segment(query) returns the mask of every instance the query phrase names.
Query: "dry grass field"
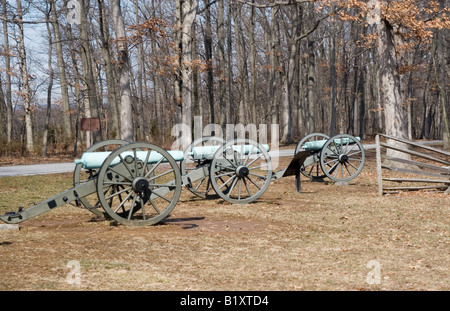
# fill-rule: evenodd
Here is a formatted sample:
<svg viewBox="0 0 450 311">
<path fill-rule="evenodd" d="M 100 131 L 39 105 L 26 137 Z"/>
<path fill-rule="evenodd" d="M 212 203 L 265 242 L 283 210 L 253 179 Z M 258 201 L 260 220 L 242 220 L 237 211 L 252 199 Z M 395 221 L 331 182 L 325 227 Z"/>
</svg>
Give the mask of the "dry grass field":
<svg viewBox="0 0 450 311">
<path fill-rule="evenodd" d="M 301 195 L 296 192 L 294 176 L 273 182 L 263 196 L 254 203 L 246 205 L 232 205 L 220 200 L 200 200 L 185 189 L 178 204 L 169 218 L 161 224 L 148 227 L 126 227 L 103 220 L 93 219 L 95 215 L 82 208 L 67 205 L 20 224 L 20 230 L 0 230 L 0 290 L 48 290 L 52 291 L 71 290 L 127 290 L 172 291 L 176 290 L 275 291 L 356 291 L 376 290 L 411 291 L 450 291 L 449 277 L 450 273 L 450 196 L 435 192 L 410 192 L 378 197 L 374 150 L 366 153 L 366 164 L 361 174 L 347 186 L 338 186 L 332 183 L 313 183 L 303 178 Z M 72 175 L 64 174 L 27 177 L 0 178 L 0 214 L 43 200 L 71 187 Z M 290 158 L 282 158 L 280 168 L 287 164 Z M 70 264 L 74 261 L 79 264 L 79 269 Z"/>
</svg>

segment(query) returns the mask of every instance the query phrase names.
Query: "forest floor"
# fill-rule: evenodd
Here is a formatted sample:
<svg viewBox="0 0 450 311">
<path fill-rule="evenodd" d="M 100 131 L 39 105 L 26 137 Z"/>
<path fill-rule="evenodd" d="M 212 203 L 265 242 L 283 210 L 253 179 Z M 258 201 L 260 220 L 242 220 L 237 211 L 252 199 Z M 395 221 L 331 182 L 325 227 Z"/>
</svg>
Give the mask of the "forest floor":
<svg viewBox="0 0 450 311">
<path fill-rule="evenodd" d="M 433 290 L 450 291 L 450 232 L 449 227 L 450 197 L 440 192 L 408 192 L 392 195 L 378 196 L 374 149 L 366 152 L 366 164 L 361 174 L 347 186 L 338 186 L 331 182 L 317 183 L 302 179 L 302 193 L 296 193 L 294 177 L 286 177 L 272 183 L 263 196 L 254 203 L 246 205 L 232 205 L 220 200 L 200 200 L 184 188 L 179 202 L 170 216 L 162 224 L 146 227 L 127 227 L 104 220 L 99 221 L 87 210 L 69 204 L 20 224 L 20 230 L 0 230 L 0 290 L 14 291 L 25 290 L 89 290 L 147 290 L 154 291 L 193 290 L 262 290 L 267 291 L 338 290 L 389 290 L 400 291 Z M 46 199 L 72 186 L 72 173 L 50 175 L 0 178 L 0 214 Z M 78 279 L 74 282 L 74 262 L 79 264 Z M 287 165 L 289 158 L 280 158 L 280 167 Z"/>
</svg>

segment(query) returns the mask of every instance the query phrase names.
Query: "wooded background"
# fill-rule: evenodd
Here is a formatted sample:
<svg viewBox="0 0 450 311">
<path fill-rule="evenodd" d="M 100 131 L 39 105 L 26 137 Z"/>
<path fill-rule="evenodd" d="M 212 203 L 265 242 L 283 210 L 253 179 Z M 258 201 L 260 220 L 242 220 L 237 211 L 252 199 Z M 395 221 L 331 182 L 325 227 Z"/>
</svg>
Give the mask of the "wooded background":
<svg viewBox="0 0 450 311">
<path fill-rule="evenodd" d="M 274 1 L 242 0 L 175 0 L 171 1 L 141 0 L 122 1 L 118 0 L 1 0 L 0 97 L 0 155 L 15 154 L 47 154 L 51 152 L 81 153 L 87 144 L 106 139 L 120 138 L 166 145 L 174 141 L 171 131 L 174 124 L 183 123 L 192 126 L 193 116 L 202 116 L 204 124 L 215 123 L 225 128 L 225 124 L 280 124 L 281 143 L 295 142 L 311 132 L 322 132 L 327 134 L 348 133 L 366 139 L 378 132 L 414 139 L 441 139 L 449 130 L 449 84 L 450 40 L 449 1 L 378 1 L 339 0 L 333 1 L 286 0 Z M 100 118 L 100 131 L 91 132 L 80 131 L 81 118 Z"/>
</svg>

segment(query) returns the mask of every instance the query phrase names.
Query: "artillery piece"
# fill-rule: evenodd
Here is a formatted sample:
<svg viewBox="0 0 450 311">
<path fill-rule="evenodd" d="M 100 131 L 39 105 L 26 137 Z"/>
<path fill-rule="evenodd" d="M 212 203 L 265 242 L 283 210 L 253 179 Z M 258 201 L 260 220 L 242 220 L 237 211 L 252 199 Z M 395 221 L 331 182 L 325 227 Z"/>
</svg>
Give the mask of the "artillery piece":
<svg viewBox="0 0 450 311">
<path fill-rule="evenodd" d="M 326 177 L 336 182 L 347 182 L 355 178 L 363 169 L 365 161 L 365 152 L 359 138 L 346 134 L 341 134 L 331 137 L 321 133 L 313 133 L 304 137 L 298 144 L 295 150 L 295 154 L 302 151 L 308 151 L 309 155 L 305 160 L 300 169 L 300 173 L 314 181 L 322 181 Z"/>
<path fill-rule="evenodd" d="M 304 166 L 306 161 L 312 157 L 316 158 L 318 152 L 307 149 L 298 150 L 288 166 L 284 169 L 273 173 L 268 145 L 263 145 L 248 139 L 237 139 L 226 142 L 216 137 L 205 137 L 195 141 L 184 151 L 167 151 L 155 145 L 142 142 L 131 143 L 121 140 L 108 140 L 94 145 L 83 153 L 80 159 L 75 160 L 76 165 L 73 176 L 74 187 L 28 208 L 0 215 L 0 220 L 9 223 L 19 223 L 69 203 L 76 202 L 98 216 L 104 216 L 124 225 L 135 226 L 153 225 L 159 223 L 170 214 L 179 200 L 183 186 L 196 195 L 203 198 L 221 198 L 233 204 L 247 204 L 259 198 L 267 189 L 271 181 L 284 177 L 295 175 L 297 189 L 300 193 L 300 172 L 305 173 Z M 323 146 L 323 150 L 334 150 L 334 152 L 321 152 L 329 158 L 334 158 L 346 150 L 343 146 L 327 142 Z M 331 165 L 330 174 L 333 178 L 337 178 L 332 173 L 337 167 L 321 157 L 320 161 L 324 166 Z M 339 163 L 346 162 L 339 157 Z M 355 155 L 347 153 L 349 158 Z M 347 140 L 346 147 L 350 144 Z"/>
</svg>

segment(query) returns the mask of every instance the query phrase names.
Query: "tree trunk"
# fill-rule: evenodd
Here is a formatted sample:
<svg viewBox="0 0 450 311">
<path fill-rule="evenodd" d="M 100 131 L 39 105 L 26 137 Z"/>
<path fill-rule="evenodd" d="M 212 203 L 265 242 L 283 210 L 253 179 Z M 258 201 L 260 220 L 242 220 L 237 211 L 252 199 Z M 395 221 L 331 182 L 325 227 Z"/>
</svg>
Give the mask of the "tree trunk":
<svg viewBox="0 0 450 311">
<path fill-rule="evenodd" d="M 31 91 L 29 85 L 29 77 L 27 65 L 27 59 L 24 39 L 23 18 L 23 14 L 22 9 L 21 0 L 17 0 L 17 18 L 19 30 L 18 33 L 19 55 L 20 65 L 20 70 L 22 81 L 22 88 L 21 92 L 24 106 L 25 114 L 25 123 L 26 145 L 26 149 L 28 152 L 32 152 L 34 148 L 33 137 L 32 113 L 31 100 Z"/>
<path fill-rule="evenodd" d="M 242 4 L 234 3 L 233 14 L 235 32 L 236 40 L 235 40 L 237 64 L 238 68 L 238 81 L 240 97 L 239 96 L 238 117 L 238 123 L 242 124 L 246 124 L 246 112 L 245 108 L 249 98 L 248 77 L 248 73 L 246 61 L 247 60 L 245 43 L 243 38 L 241 20 L 241 14 Z"/>
<path fill-rule="evenodd" d="M 116 35 L 118 55 L 117 59 L 118 63 L 119 82 L 120 94 L 120 136 L 122 140 L 134 141 L 132 110 L 130 74 L 130 67 L 129 60 L 127 39 L 124 22 L 120 5 L 120 0 L 110 0 L 110 4 L 112 9 L 112 16 Z"/>
<path fill-rule="evenodd" d="M 365 98 L 365 85 L 366 83 L 365 78 L 366 72 L 364 67 L 360 71 L 360 77 L 358 83 L 358 90 L 357 94 L 359 97 L 360 104 L 359 105 L 359 134 L 358 134 L 361 139 L 365 139 L 365 126 L 364 128 L 365 122 L 366 105 Z"/>
<path fill-rule="evenodd" d="M 218 1 L 218 28 L 217 32 L 218 34 L 218 48 L 217 52 L 218 56 L 217 58 L 219 70 L 218 78 L 219 90 L 218 99 L 219 97 L 219 121 L 222 128 L 225 128 L 227 121 L 226 94 L 226 76 L 225 41 L 226 34 L 225 31 L 224 8 L 224 1 Z"/>
<path fill-rule="evenodd" d="M 435 73 L 435 78 L 438 86 L 439 92 L 439 100 L 441 107 L 442 112 L 443 130 L 444 149 L 450 149 L 450 120 L 449 116 L 450 114 L 448 106 L 447 96 L 446 91 L 446 64 L 444 52 L 444 31 L 440 30 L 438 33 L 436 40 L 436 49 L 435 54 L 433 58 L 433 65 Z"/>
<path fill-rule="evenodd" d="M 56 49 L 57 63 L 59 74 L 60 80 L 60 84 L 62 99 L 63 118 L 64 134 L 65 137 L 70 139 L 72 136 L 71 115 L 69 101 L 69 97 L 67 80 L 66 75 L 66 66 L 63 53 L 61 36 L 60 31 L 57 14 L 55 0 L 50 0 L 51 10 L 51 17 L 54 35 L 55 37 L 55 45 Z"/>
<path fill-rule="evenodd" d="M 232 1 L 228 1 L 227 11 L 228 11 L 227 37 L 227 54 L 228 76 L 228 81 L 227 85 L 228 95 L 228 101 L 226 102 L 227 122 L 231 124 L 235 122 L 234 117 L 235 119 L 234 106 L 234 98 L 232 86 L 233 80 L 233 75 L 232 56 L 233 52 L 232 45 L 232 21 L 231 23 L 233 9 L 232 5 Z"/>
<path fill-rule="evenodd" d="M 331 93 L 331 115 L 329 135 L 334 137 L 336 128 L 336 92 L 337 94 L 336 85 L 336 32 L 334 22 L 332 22 L 333 24 L 331 31 L 330 46 L 330 71 Z"/>
<path fill-rule="evenodd" d="M 269 86 L 271 102 L 270 103 L 270 116 L 272 124 L 279 124 L 278 109 L 278 101 L 279 71 L 278 69 L 279 65 L 278 61 L 279 59 L 279 54 L 280 42 L 278 18 L 277 17 L 279 8 L 275 6 L 271 8 L 271 40 L 270 63 L 270 84 Z"/>
<path fill-rule="evenodd" d="M 164 133 L 166 126 L 168 118 L 168 114 L 163 112 L 162 97 L 161 93 L 163 88 L 163 83 L 161 83 L 161 78 L 159 74 L 155 70 L 151 70 L 151 77 L 153 80 L 154 85 L 153 89 L 154 91 L 153 93 L 155 109 L 155 115 L 153 120 L 151 120 L 151 133 L 155 137 L 160 137 L 159 133 Z M 155 18 L 158 13 L 157 12 L 155 6 L 155 0 L 152 0 L 152 17 Z M 151 51 L 157 51 L 157 45 L 156 40 L 151 40 Z M 150 67 L 151 66 L 154 68 L 158 68 L 158 63 L 156 59 L 152 58 Z M 163 142 L 164 140 L 164 135 L 161 135 Z M 171 106 L 170 106 L 165 108 L 167 109 Z"/>
<path fill-rule="evenodd" d="M 383 20 L 378 26 L 378 50 L 380 57 L 380 79 L 381 99 L 385 107 L 385 111 L 386 131 L 388 135 L 396 136 L 402 138 L 407 138 L 408 135 L 406 119 L 407 121 L 406 110 L 402 107 L 403 103 L 403 95 L 400 89 L 400 79 L 397 72 L 397 64 L 395 54 L 395 47 L 392 38 L 392 28 L 386 20 Z"/>
<path fill-rule="evenodd" d="M 6 109 L 7 111 L 6 105 L 5 94 L 3 90 L 2 74 L 1 76 L 0 74 L 0 138 L 6 137 L 7 130 L 6 117 Z"/>
<path fill-rule="evenodd" d="M 376 25 L 378 37 L 378 52 L 380 64 L 380 97 L 381 101 L 384 105 L 384 111 L 386 130 L 388 135 L 404 139 L 408 139 L 407 115 L 404 105 L 403 95 L 401 91 L 401 81 L 398 72 L 398 65 L 396 57 L 396 51 L 394 41 L 393 28 L 387 20 L 379 16 Z M 411 158 L 408 154 L 390 149 L 386 152 L 390 156 L 402 158 Z M 398 145 L 402 148 L 408 148 L 403 144 L 390 140 L 389 141 L 390 144 Z"/>
<path fill-rule="evenodd" d="M 5 74 L 6 103 L 6 128 L 7 144 L 11 143 L 13 127 L 13 109 L 12 105 L 11 72 L 11 56 L 9 44 L 8 28 L 7 21 L 7 17 L 6 0 L 2 0 L 2 4 L 3 10 L 2 14 L 3 18 L 3 36 L 4 40 L 3 45 L 5 56 L 4 54 L 6 76 Z"/>
<path fill-rule="evenodd" d="M 432 71 L 432 70 L 431 66 L 429 71 L 428 69 L 427 77 L 424 82 L 424 84 L 422 96 L 422 107 L 423 111 L 422 112 L 421 129 L 419 137 L 421 139 L 428 139 L 428 133 L 426 130 L 426 126 L 427 114 L 430 105 L 427 102 L 429 87 Z"/>
<path fill-rule="evenodd" d="M 206 25 L 204 37 L 204 41 L 207 66 L 207 91 L 208 89 L 207 95 L 210 111 L 210 123 L 213 124 L 215 123 L 214 95 L 214 83 L 213 51 L 213 42 L 211 24 L 211 14 L 209 6 L 205 11 L 206 19 Z M 209 4 L 209 0 L 204 2 L 207 7 Z"/>
<path fill-rule="evenodd" d="M 288 53 L 287 54 L 288 58 L 283 62 L 282 69 L 283 74 L 282 83 L 282 108 L 281 112 L 282 126 L 281 124 L 282 133 L 281 142 L 285 144 L 292 143 L 292 92 L 294 81 L 296 65 L 297 52 L 298 40 L 295 38 L 289 38 L 289 34 L 287 32 L 286 35 L 289 41 Z M 294 18 L 294 21 L 292 27 L 292 33 L 296 33 L 298 29 L 298 19 Z M 297 16 L 296 12 L 297 8 L 295 7 L 291 7 L 294 11 L 292 16 Z"/>
<path fill-rule="evenodd" d="M 314 42 L 310 39 L 308 42 L 308 47 L 309 51 L 308 56 L 308 71 L 307 94 L 307 101 L 308 105 L 307 110 L 307 128 L 309 133 L 312 133 L 316 131 L 315 122 L 315 103 L 314 99 L 315 77 L 315 63 Z"/>
<path fill-rule="evenodd" d="M 250 64 L 250 100 L 249 105 L 250 103 L 251 120 L 253 124 L 257 125 L 257 112 L 256 89 L 256 83 L 257 79 L 256 72 L 256 57 L 255 34 L 255 7 L 251 5 L 250 10 Z M 253 4 L 256 0 L 252 0 Z"/>
<path fill-rule="evenodd" d="M 351 91 L 350 98 L 348 106 L 348 118 L 349 118 L 346 132 L 354 136 L 356 132 L 356 123 L 359 117 L 358 112 L 358 99 L 359 73 L 360 67 L 359 60 L 359 56 L 355 56 L 353 64 L 353 84 L 351 87 Z M 344 77 L 344 90 L 348 89 L 347 88 L 348 80 L 348 70 L 345 70 Z M 344 56 L 346 52 L 344 49 L 343 54 L 344 52 Z"/>
<path fill-rule="evenodd" d="M 94 77 L 92 59 L 92 54 L 89 35 L 88 28 L 89 25 L 88 20 L 88 15 L 86 9 L 85 0 L 81 1 L 80 10 L 80 29 L 81 51 L 81 56 L 83 72 L 84 79 L 87 90 L 87 99 L 89 106 L 90 116 L 85 117 L 100 118 L 99 109 L 99 104 L 97 94 L 97 87 L 96 82 Z M 101 128 L 100 131 L 96 131 L 91 133 L 93 137 L 92 143 L 96 143 L 102 140 Z M 90 145 L 91 141 L 87 140 L 87 144 Z"/>
<path fill-rule="evenodd" d="M 381 93 L 380 72 L 380 66 L 379 65 L 381 61 L 379 54 L 378 57 L 375 57 L 375 65 L 374 69 L 375 81 L 375 93 L 376 111 L 376 115 L 375 119 L 378 120 L 377 124 L 377 128 L 380 132 L 384 132 L 383 131 L 386 127 L 383 116 L 382 117 L 384 106 L 381 99 Z"/>
<path fill-rule="evenodd" d="M 144 88 L 145 72 L 144 49 L 142 37 L 138 39 L 140 40 L 136 43 L 138 50 L 137 60 L 138 64 L 137 69 L 137 92 L 138 102 L 137 109 L 138 111 L 137 115 L 139 130 L 137 134 L 138 140 L 144 140 L 145 136 L 144 115 L 145 117 L 144 98 Z M 135 1 L 135 6 L 136 24 L 138 25 L 140 24 L 139 11 L 139 6 L 138 1 Z"/>
<path fill-rule="evenodd" d="M 186 125 L 192 131 L 192 93 L 193 89 L 192 80 L 193 71 L 192 62 L 192 46 L 191 29 L 196 16 L 198 4 L 198 0 L 186 0 L 182 2 L 182 30 L 181 34 L 182 52 L 181 69 L 182 67 L 182 123 Z M 184 135 L 183 143 L 191 142 L 193 136 Z"/>
<path fill-rule="evenodd" d="M 109 138 L 119 138 L 120 134 L 120 127 L 117 89 L 118 89 L 113 65 L 111 57 L 110 45 L 109 43 L 110 37 L 109 32 L 109 28 L 105 20 L 106 15 L 105 13 L 104 0 L 98 0 L 99 12 L 99 19 L 100 37 L 102 45 L 102 54 L 104 62 L 106 79 L 107 86 L 108 92 L 108 101 L 110 109 L 110 113 L 112 121 L 111 124 L 111 128 L 108 134 Z"/>
<path fill-rule="evenodd" d="M 303 57 L 297 57 L 297 77 L 298 81 L 296 111 L 297 109 L 296 117 L 297 135 L 304 135 L 305 130 L 304 125 L 304 118 L 305 114 L 304 111 L 305 107 L 304 102 L 304 83 L 303 74 L 304 76 L 303 67 Z M 297 36 L 302 35 L 304 23 L 303 18 L 303 6 L 299 6 L 297 13 L 297 17 L 298 21 L 297 26 Z M 297 50 L 301 52 L 301 43 L 300 40 L 297 44 Z"/>
<path fill-rule="evenodd" d="M 203 105 L 201 102 L 199 95 L 199 81 L 201 81 L 200 72 L 199 67 L 197 63 L 199 61 L 197 48 L 196 25 L 197 24 L 193 23 L 191 28 L 192 48 L 192 90 L 191 94 L 192 106 L 192 120 L 197 116 L 202 116 L 203 112 Z M 208 95 L 209 110 L 210 112 L 209 114 L 213 121 L 214 119 L 214 109 L 213 100 L 211 103 L 211 99 Z M 209 93 L 213 94 L 212 87 L 211 83 L 211 91 L 209 87 L 209 83 L 207 80 L 207 88 Z M 205 52 L 207 56 L 208 52 L 205 45 Z M 209 68 L 207 71 L 210 72 Z M 209 72 L 207 75 L 209 76 Z"/>
<path fill-rule="evenodd" d="M 176 17 L 174 34 L 178 56 L 178 66 L 174 75 L 175 76 L 174 83 L 174 102 L 175 114 L 174 119 L 177 124 L 181 122 L 182 118 L 182 92 L 183 84 L 181 63 L 182 65 L 182 4 L 182 0 L 176 0 Z"/>
<path fill-rule="evenodd" d="M 282 78 L 282 90 L 281 117 L 282 123 L 281 127 L 282 131 L 281 135 L 281 143 L 286 144 L 292 143 L 292 114 L 290 94 L 290 81 L 289 73 L 290 69 L 288 68 L 285 74 Z"/>
<path fill-rule="evenodd" d="M 75 157 L 77 154 L 79 131 L 80 127 L 79 125 L 81 109 L 83 104 L 82 95 L 82 88 L 84 87 L 84 83 L 82 80 L 79 68 L 78 55 L 76 51 L 80 49 L 75 49 L 74 41 L 75 41 L 71 26 L 69 23 L 66 28 L 67 37 L 68 39 L 67 44 L 70 52 L 71 60 L 71 65 L 73 69 L 73 79 L 72 86 L 74 90 L 75 96 L 76 107 L 75 130 L 74 155 Z"/>
<path fill-rule="evenodd" d="M 46 24 L 49 39 L 48 62 L 49 76 L 49 80 L 47 90 L 47 108 L 45 121 L 43 137 L 42 146 L 42 156 L 47 158 L 48 152 L 48 135 L 49 125 L 51 113 L 52 89 L 53 85 L 54 73 L 52 65 L 52 57 L 53 45 L 52 34 L 50 28 L 49 21 Z M 47 13 L 47 20 L 49 20 L 49 17 Z M 53 7 L 51 9 L 53 12 Z M 54 4 L 53 2 L 52 0 L 52 4 Z M 55 38 L 56 40 L 56 33 Z"/>
</svg>

